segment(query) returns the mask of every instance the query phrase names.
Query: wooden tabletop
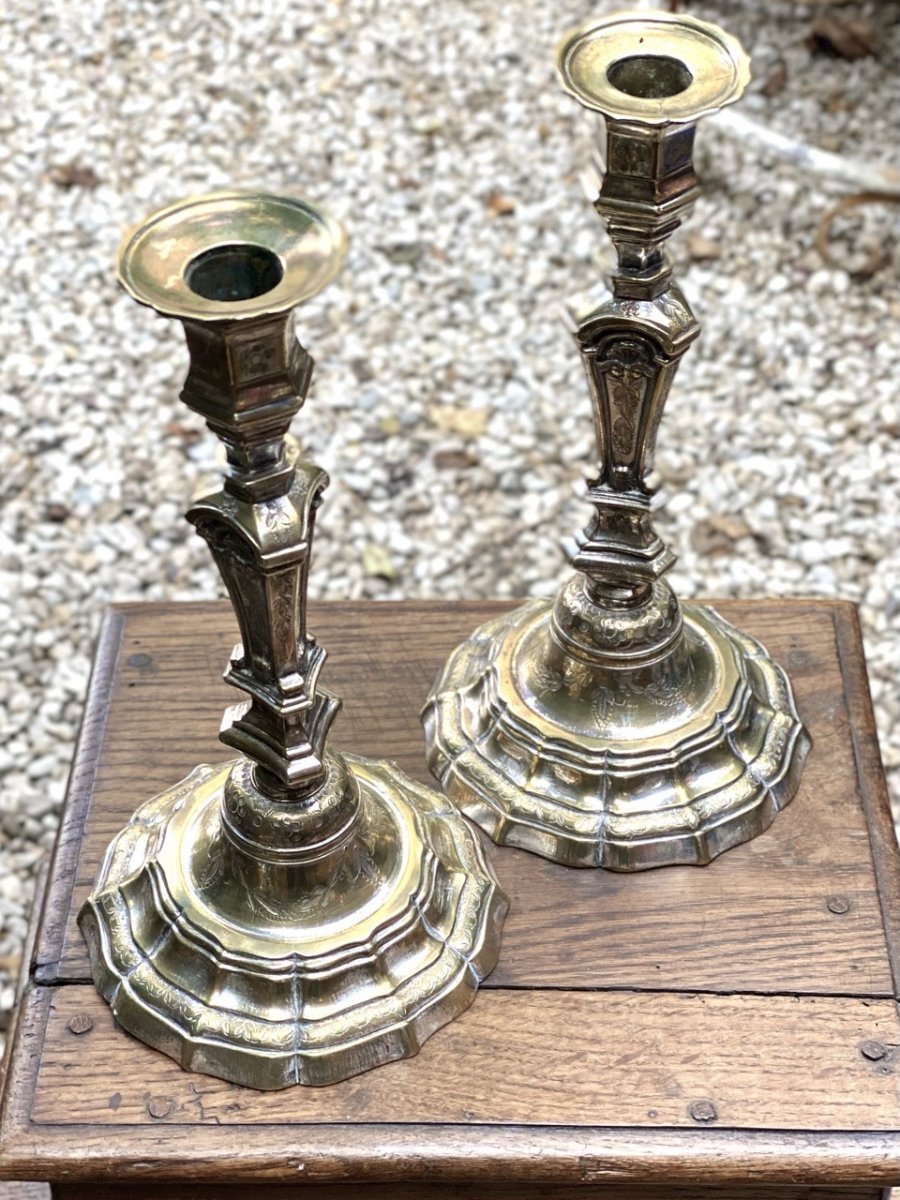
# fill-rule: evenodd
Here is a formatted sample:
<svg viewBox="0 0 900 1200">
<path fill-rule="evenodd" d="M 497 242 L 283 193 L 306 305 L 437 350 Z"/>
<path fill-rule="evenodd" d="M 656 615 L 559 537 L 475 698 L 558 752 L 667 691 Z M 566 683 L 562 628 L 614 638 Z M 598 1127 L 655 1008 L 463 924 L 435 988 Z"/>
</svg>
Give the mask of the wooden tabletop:
<svg viewBox="0 0 900 1200">
<path fill-rule="evenodd" d="M 30 978 L 21 1002 L 0 1122 L 0 1175 L 17 1179 L 246 1181 L 441 1183 L 487 1179 L 544 1183 L 900 1183 L 900 1026 L 897 1005 L 900 952 L 900 868 L 878 753 L 854 608 L 823 600 L 718 603 L 722 615 L 761 640 L 789 672 L 813 742 L 799 794 L 766 834 L 702 868 L 669 868 L 633 875 L 567 869 L 519 851 L 490 849 L 511 902 L 500 963 L 469 1011 L 429 1040 L 419 1055 L 328 1088 L 260 1093 L 187 1072 L 118 1029 L 90 982 L 86 952 L 74 921 L 108 843 L 142 801 L 181 778 L 193 765 L 231 757 L 215 740 L 222 709 L 235 698 L 220 676 L 237 634 L 226 604 L 138 605 L 113 609 L 104 628 Z M 330 654 L 322 679 L 345 700 L 333 736 L 335 746 L 391 759 L 427 781 L 418 710 L 446 654 L 478 623 L 508 604 L 407 602 L 314 605 L 311 625 Z"/>
</svg>

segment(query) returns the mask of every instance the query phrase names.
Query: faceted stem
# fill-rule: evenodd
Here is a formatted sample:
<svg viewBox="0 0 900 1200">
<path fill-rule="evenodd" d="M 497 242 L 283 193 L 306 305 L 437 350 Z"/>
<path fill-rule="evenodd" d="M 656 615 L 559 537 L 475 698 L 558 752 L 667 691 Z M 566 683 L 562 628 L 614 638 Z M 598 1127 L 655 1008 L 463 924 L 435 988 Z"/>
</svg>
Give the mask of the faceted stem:
<svg viewBox="0 0 900 1200">
<path fill-rule="evenodd" d="M 599 462 L 598 476 L 588 482 L 588 498 L 595 511 L 579 541 L 575 566 L 590 576 L 597 600 L 614 606 L 644 603 L 652 585 L 675 561 L 673 554 L 654 531 L 651 520 L 652 493 L 645 482 L 652 465 L 656 436 L 666 399 L 682 354 L 700 330 L 688 305 L 674 282 L 663 246 L 698 193 L 692 160 L 694 125 L 658 126 L 609 119 L 606 124 L 606 172 L 596 205 L 619 254 L 609 298 L 579 322 L 576 333 L 593 400 Z"/>
<path fill-rule="evenodd" d="M 192 362 L 181 398 L 204 418 L 226 447 L 228 466 L 222 489 L 195 501 L 187 516 L 208 543 L 234 607 L 242 639 L 231 658 L 225 679 L 248 694 L 250 700 L 227 711 L 220 738 L 255 762 L 258 785 L 272 796 L 297 797 L 320 787 L 325 778 L 324 740 L 340 702 L 315 687 L 326 654 L 306 632 L 307 584 L 316 510 L 328 481 L 325 473 L 312 464 L 294 461 L 284 443 L 291 419 L 303 404 L 312 373 L 312 359 L 295 338 L 290 314 L 281 313 L 238 322 L 184 322 Z"/>
</svg>

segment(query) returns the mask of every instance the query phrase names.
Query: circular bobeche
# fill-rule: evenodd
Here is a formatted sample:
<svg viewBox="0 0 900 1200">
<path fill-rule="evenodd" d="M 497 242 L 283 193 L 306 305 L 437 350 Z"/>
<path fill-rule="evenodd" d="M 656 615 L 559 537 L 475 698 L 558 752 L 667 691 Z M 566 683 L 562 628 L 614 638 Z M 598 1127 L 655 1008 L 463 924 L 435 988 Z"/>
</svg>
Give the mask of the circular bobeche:
<svg viewBox="0 0 900 1200">
<path fill-rule="evenodd" d="M 251 191 L 230 191 L 191 197 L 161 209 L 126 236 L 117 256 L 117 278 L 136 300 L 167 316 L 203 321 L 241 320 L 290 309 L 320 292 L 338 273 L 346 256 L 347 238 L 342 226 L 325 211 L 301 199 Z"/>
<path fill-rule="evenodd" d="M 567 35 L 557 51 L 557 67 L 565 90 L 586 107 L 611 118 L 653 124 L 691 123 L 737 100 L 750 80 L 749 58 L 737 40 L 711 24 L 682 15 L 641 11 L 611 15 Z"/>
</svg>

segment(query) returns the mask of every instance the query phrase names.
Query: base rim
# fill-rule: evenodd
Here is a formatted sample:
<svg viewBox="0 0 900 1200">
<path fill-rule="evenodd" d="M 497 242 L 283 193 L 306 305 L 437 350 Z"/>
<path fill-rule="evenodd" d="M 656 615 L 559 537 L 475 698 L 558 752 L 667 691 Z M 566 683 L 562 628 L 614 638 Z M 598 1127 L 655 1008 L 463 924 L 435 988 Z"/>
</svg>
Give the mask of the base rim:
<svg viewBox="0 0 900 1200">
<path fill-rule="evenodd" d="M 285 971 L 284 959 L 250 958 L 224 968 L 216 960 L 217 932 L 208 920 L 208 900 L 194 912 L 167 912 L 159 853 L 167 822 L 181 809 L 220 784 L 234 764 L 198 768 L 181 783 L 142 807 L 110 846 L 96 885 L 77 918 L 88 946 L 95 983 L 124 1030 L 178 1061 L 184 1068 L 266 1091 L 299 1083 L 321 1087 L 417 1052 L 428 1037 L 469 1007 L 481 982 L 495 965 L 508 902 L 486 861 L 477 835 L 443 797 L 412 780 L 392 764 L 343 755 L 344 762 L 366 791 L 368 804 L 381 791 L 395 808 L 403 806 L 422 841 L 422 857 L 436 860 L 445 893 L 424 902 L 413 892 L 399 953 L 396 918 L 382 940 L 367 927 L 358 961 L 340 962 L 332 973 L 339 977 L 333 1012 L 317 1023 L 308 1017 L 327 966 L 306 967 L 297 955 Z M 227 984 L 207 997 L 190 996 L 172 981 L 170 954 L 197 953 L 203 937 L 211 944 L 208 959 L 199 964 L 198 977 Z M 281 1015 L 270 1021 L 248 1014 L 261 981 L 272 988 Z M 180 930 L 200 912 L 199 934 L 182 948 Z M 137 861 L 122 853 L 139 843 L 149 816 L 154 833 L 138 845 Z M 146 943 L 159 927 L 165 931 L 150 947 Z M 216 1003 L 213 995 L 230 995 L 228 1004 Z M 247 988 L 245 1010 L 241 1012 L 241 987 Z"/>
<path fill-rule="evenodd" d="M 635 871 L 667 865 L 704 865 L 725 851 L 762 833 L 796 792 L 811 740 L 799 718 L 787 676 L 757 641 L 734 628 L 712 608 L 682 604 L 685 625 L 727 648 L 739 670 L 741 691 L 735 694 L 730 710 L 720 712 L 703 728 L 690 713 L 681 728 L 690 728 L 700 752 L 679 757 L 680 736 L 676 729 L 668 743 L 629 761 L 621 746 L 592 736 L 588 743 L 562 725 L 549 729 L 546 715 L 528 707 L 527 690 L 497 665 L 515 663 L 517 646 L 549 612 L 554 601 L 534 601 L 481 626 L 451 654 L 423 709 L 428 764 L 449 798 L 497 844 L 523 849 L 569 866 Z M 609 797 L 624 778 L 652 780 L 655 773 L 670 776 L 670 793 L 651 809 L 629 811 L 627 796 Z M 701 778 L 719 768 L 727 785 L 688 795 L 680 772 Z M 765 729 L 757 757 L 745 757 L 741 744 Z M 541 764 L 542 777 L 535 786 L 533 774 L 522 784 L 525 760 Z M 555 778 L 548 780 L 547 758 L 558 759 Z"/>
</svg>

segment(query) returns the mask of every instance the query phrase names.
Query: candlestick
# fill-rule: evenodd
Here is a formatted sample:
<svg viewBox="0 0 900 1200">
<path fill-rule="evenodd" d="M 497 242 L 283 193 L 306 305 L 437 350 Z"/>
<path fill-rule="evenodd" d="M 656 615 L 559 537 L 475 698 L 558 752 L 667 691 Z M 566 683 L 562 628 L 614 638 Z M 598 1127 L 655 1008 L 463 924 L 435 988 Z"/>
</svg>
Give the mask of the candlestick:
<svg viewBox="0 0 900 1200">
<path fill-rule="evenodd" d="M 700 329 L 672 273 L 663 247 L 698 194 L 692 149 L 697 120 L 738 99 L 749 78 L 749 61 L 737 42 L 717 27 L 686 16 L 643 11 L 607 17 L 567 38 L 557 61 L 564 89 L 606 121 L 606 172 L 596 205 L 618 253 L 607 300 L 576 321 L 575 335 L 592 396 L 600 468 L 586 491 L 593 513 L 578 541 L 574 572 L 553 600 L 536 600 L 481 627 L 452 654 L 423 711 L 430 767 L 450 797 L 499 843 L 519 846 L 567 864 L 629 870 L 679 863 L 705 863 L 721 852 L 760 833 L 795 792 L 809 741 L 795 708 L 788 679 L 757 641 L 733 628 L 710 607 L 679 603 L 664 578 L 675 557 L 652 526 L 653 494 L 646 481 L 662 412 L 679 360 Z"/>
<path fill-rule="evenodd" d="M 191 361 L 182 398 L 225 443 L 227 463 L 223 487 L 197 500 L 186 514 L 210 547 L 233 604 L 241 635 L 225 678 L 249 698 L 226 713 L 219 736 L 242 757 L 214 766 L 199 766 L 183 781 L 142 806 L 110 846 L 93 892 L 79 914 L 97 985 L 125 1029 L 193 1069 L 259 1088 L 329 1083 L 416 1051 L 431 1033 L 464 1010 L 496 960 L 506 901 L 483 857 L 478 838 L 449 802 L 388 763 L 331 750 L 325 743 L 341 702 L 318 685 L 326 653 L 307 629 L 307 583 L 315 517 L 328 476 L 284 446 L 290 421 L 304 402 L 314 362 L 293 333 L 292 310 L 332 280 L 344 258 L 345 238 L 340 225 L 303 200 L 237 191 L 191 199 L 156 212 L 126 239 L 119 256 L 119 280 L 136 300 L 183 322 Z"/>
</svg>

